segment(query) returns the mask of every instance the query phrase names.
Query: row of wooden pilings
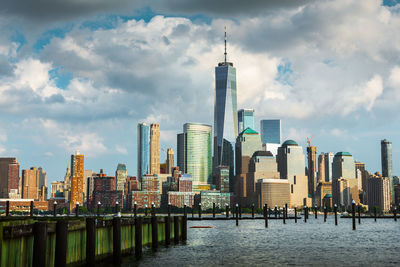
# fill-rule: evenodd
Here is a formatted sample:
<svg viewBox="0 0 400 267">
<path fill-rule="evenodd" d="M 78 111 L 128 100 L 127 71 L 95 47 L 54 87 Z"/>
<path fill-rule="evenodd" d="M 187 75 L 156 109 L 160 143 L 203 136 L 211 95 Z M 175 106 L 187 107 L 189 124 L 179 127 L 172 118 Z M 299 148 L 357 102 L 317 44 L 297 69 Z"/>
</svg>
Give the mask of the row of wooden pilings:
<svg viewBox="0 0 400 267">
<path fill-rule="evenodd" d="M 169 212 L 167 217 L 157 217 L 153 206 L 151 220 L 151 233 L 152 238 L 151 245 L 153 250 L 157 250 L 159 244 L 158 235 L 158 218 L 164 218 L 165 222 L 165 245 L 168 246 L 171 244 L 171 222 L 173 219 L 174 243 L 177 244 L 181 241 L 187 241 L 187 216 L 171 216 Z M 35 222 L 33 232 L 34 236 L 33 257 L 33 267 L 46 266 L 46 251 L 47 229 L 47 222 Z M 68 223 L 66 220 L 61 220 L 56 223 L 56 232 L 55 259 L 54 266 L 66 266 Z M 86 217 L 86 266 L 95 266 L 96 260 L 96 217 Z M 113 238 L 113 253 L 112 257 L 115 264 L 120 264 L 122 259 L 121 248 L 121 221 L 125 218 L 117 217 L 112 218 Z M 135 229 L 134 252 L 136 259 L 140 259 L 142 256 L 143 245 L 142 234 L 142 225 L 144 220 L 149 218 L 137 216 L 135 213 L 134 222 Z M 179 224 L 179 217 L 182 217 L 181 227 Z"/>
</svg>

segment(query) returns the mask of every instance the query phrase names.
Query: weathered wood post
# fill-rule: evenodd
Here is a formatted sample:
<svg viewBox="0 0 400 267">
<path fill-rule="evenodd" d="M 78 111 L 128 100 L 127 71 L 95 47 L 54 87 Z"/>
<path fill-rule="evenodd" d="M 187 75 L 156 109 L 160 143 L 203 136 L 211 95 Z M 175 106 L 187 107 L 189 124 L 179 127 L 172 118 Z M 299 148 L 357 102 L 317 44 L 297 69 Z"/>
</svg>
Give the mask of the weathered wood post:
<svg viewBox="0 0 400 267">
<path fill-rule="evenodd" d="M 155 252 L 157 250 L 158 246 L 158 231 L 157 218 L 155 212 L 155 206 L 154 201 L 151 205 L 151 219 L 152 237 L 152 248 Z"/>
<path fill-rule="evenodd" d="M 309 208 L 310 207 L 306 206 L 306 213 L 307 221 L 309 218 Z"/>
<path fill-rule="evenodd" d="M 179 242 L 179 217 L 177 216 L 172 217 L 174 218 L 174 240 L 175 244 L 178 244 Z"/>
<path fill-rule="evenodd" d="M 317 213 L 318 215 L 317 210 L 317 205 L 315 205 L 314 208 L 315 219 L 317 219 Z"/>
<path fill-rule="evenodd" d="M 167 210 L 167 214 L 169 218 L 171 214 L 171 203 L 168 203 Z"/>
<path fill-rule="evenodd" d="M 236 213 L 235 211 L 236 215 L 236 226 L 240 225 L 239 224 L 239 220 L 238 222 L 239 218 L 239 206 L 240 205 L 236 204 L 235 209 Z"/>
<path fill-rule="evenodd" d="M 57 211 L 57 203 L 58 202 L 54 201 L 53 206 L 53 216 L 56 217 Z"/>
<path fill-rule="evenodd" d="M 75 213 L 76 217 L 79 217 L 79 202 L 76 202 Z"/>
<path fill-rule="evenodd" d="M 286 224 L 286 214 L 285 207 L 283 207 L 283 224 Z"/>
<path fill-rule="evenodd" d="M 7 200 L 6 203 L 6 216 L 9 216 L 10 210 L 10 201 Z"/>
<path fill-rule="evenodd" d="M 274 209 L 275 215 L 275 219 L 277 219 L 277 205 L 275 205 L 275 211 Z"/>
<path fill-rule="evenodd" d="M 194 218 L 194 210 L 195 208 L 193 203 L 192 208 L 192 218 Z"/>
<path fill-rule="evenodd" d="M 353 199 L 352 204 L 352 229 L 355 230 L 356 230 L 356 226 L 355 211 L 355 202 Z"/>
<path fill-rule="evenodd" d="M 393 212 L 394 217 L 394 221 L 397 221 L 396 213 L 397 213 L 396 207 L 394 207 Z"/>
<path fill-rule="evenodd" d="M 285 214 L 287 220 L 288 218 L 288 205 L 286 202 L 285 207 Z"/>
<path fill-rule="evenodd" d="M 138 217 L 136 218 L 135 219 L 135 255 L 136 259 L 140 259 L 142 256 L 142 217 Z"/>
<path fill-rule="evenodd" d="M 135 200 L 134 205 L 134 218 L 138 217 L 137 216 L 137 203 Z"/>
<path fill-rule="evenodd" d="M 185 203 L 184 206 L 184 216 L 187 217 L 187 207 Z"/>
<path fill-rule="evenodd" d="M 119 217 L 114 217 L 113 220 L 113 260 L 114 264 L 120 264 L 121 260 L 121 218 Z"/>
<path fill-rule="evenodd" d="M 96 203 L 98 204 L 97 207 L 97 216 L 100 216 L 101 202 Z"/>
<path fill-rule="evenodd" d="M 169 215 L 165 217 L 165 245 L 168 246 L 170 245 L 170 215 Z"/>
<path fill-rule="evenodd" d="M 86 262 L 87 266 L 95 266 L 95 261 L 96 241 L 96 230 L 95 219 L 93 218 L 86 218 Z"/>
<path fill-rule="evenodd" d="M 119 203 L 120 202 L 116 201 L 115 211 L 116 215 L 120 217 L 121 216 L 119 207 Z"/>
<path fill-rule="evenodd" d="M 213 202 L 213 212 L 212 210 L 213 214 L 213 218 L 215 218 L 215 202 Z"/>
<path fill-rule="evenodd" d="M 338 205 L 334 204 L 334 211 L 335 225 L 337 226 L 338 225 L 337 214 L 337 206 Z"/>
<path fill-rule="evenodd" d="M 56 223 L 56 238 L 55 251 L 54 266 L 61 267 L 65 267 L 66 265 L 67 242 L 68 230 L 68 224 L 66 220 L 61 220 Z"/>
<path fill-rule="evenodd" d="M 226 208 L 226 218 L 229 218 L 229 204 L 227 203 L 225 204 Z"/>
<path fill-rule="evenodd" d="M 240 203 L 239 205 L 239 217 L 241 220 L 242 216 L 242 208 Z"/>
<path fill-rule="evenodd" d="M 254 202 L 252 205 L 252 217 L 254 220 L 255 207 Z"/>
<path fill-rule="evenodd" d="M 33 217 L 34 205 L 34 201 L 31 201 L 30 204 L 30 216 Z"/>
<path fill-rule="evenodd" d="M 377 215 L 377 209 L 375 205 L 374 210 L 374 220 L 376 223 Z"/>
<path fill-rule="evenodd" d="M 307 220 L 307 206 L 304 206 L 304 221 L 306 224 Z"/>
<path fill-rule="evenodd" d="M 265 224 L 265 228 L 268 228 L 268 208 L 266 203 L 264 206 L 264 216 Z"/>
<path fill-rule="evenodd" d="M 181 232 L 182 230 L 182 241 L 184 241 L 184 243 L 187 239 L 187 217 L 186 212 L 183 217 Z"/>
<path fill-rule="evenodd" d="M 46 258 L 47 230 L 47 223 L 45 222 L 35 222 L 34 225 L 33 233 L 34 237 L 33 252 L 32 266 L 35 267 L 39 267 L 46 266 Z"/>
<path fill-rule="evenodd" d="M 358 224 L 361 224 L 361 206 L 359 203 L 358 208 Z"/>
<path fill-rule="evenodd" d="M 294 211 L 295 223 L 297 223 L 297 206 L 294 206 Z"/>
<path fill-rule="evenodd" d="M 324 206 L 324 222 L 326 222 L 327 218 L 327 208 L 328 207 Z"/>
<path fill-rule="evenodd" d="M 201 204 L 201 203 L 198 204 L 198 208 L 199 214 L 198 215 L 201 220 L 202 211 Z"/>
<path fill-rule="evenodd" d="M 148 214 L 148 210 L 147 209 L 148 207 L 146 203 L 144 206 L 145 211 L 144 209 L 145 215 L 146 217 Z"/>
</svg>

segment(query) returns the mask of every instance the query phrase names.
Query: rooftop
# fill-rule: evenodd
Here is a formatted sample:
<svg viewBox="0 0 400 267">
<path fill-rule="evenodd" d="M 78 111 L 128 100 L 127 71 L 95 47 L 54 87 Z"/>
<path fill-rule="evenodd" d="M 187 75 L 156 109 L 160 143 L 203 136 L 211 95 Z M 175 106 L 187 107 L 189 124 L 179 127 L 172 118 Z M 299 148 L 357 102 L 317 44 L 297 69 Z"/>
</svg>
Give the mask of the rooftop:
<svg viewBox="0 0 400 267">
<path fill-rule="evenodd" d="M 291 146 L 298 146 L 297 142 L 296 142 L 293 140 L 286 140 L 282 145 L 282 147 Z"/>
<path fill-rule="evenodd" d="M 248 134 L 258 134 L 258 132 L 254 130 L 249 127 L 247 128 L 240 133 L 239 135 Z"/>
<path fill-rule="evenodd" d="M 352 155 L 348 152 L 338 152 L 334 155 L 338 157 L 344 156 L 348 156 L 351 157 Z"/>
</svg>

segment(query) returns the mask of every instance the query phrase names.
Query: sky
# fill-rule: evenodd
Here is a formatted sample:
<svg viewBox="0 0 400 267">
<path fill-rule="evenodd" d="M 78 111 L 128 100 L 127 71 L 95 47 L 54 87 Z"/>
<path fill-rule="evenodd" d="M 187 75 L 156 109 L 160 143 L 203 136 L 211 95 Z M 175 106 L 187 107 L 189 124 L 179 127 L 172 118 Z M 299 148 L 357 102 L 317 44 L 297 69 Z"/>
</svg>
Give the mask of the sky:
<svg viewBox="0 0 400 267">
<path fill-rule="evenodd" d="M 224 29 L 226 25 L 228 40 L 228 59 L 237 69 L 238 108 L 255 108 L 256 131 L 261 119 L 280 118 L 282 122 L 283 139 L 293 139 L 305 148 L 307 137 L 312 137 L 312 144 L 317 146 L 317 152 L 349 151 L 357 161 L 365 162 L 369 172 L 381 171 L 380 140 L 385 138 L 393 142 L 393 160 L 394 176 L 400 173 L 400 118 L 400 0 L 354 0 L 275 0 L 267 1 L 205 0 L 201 1 L 189 0 L 97 0 L 39 0 L 2 0 L 0 6 L 0 156 L 17 157 L 22 169 L 41 165 L 48 173 L 48 183 L 63 179 L 70 155 L 79 149 L 85 156 L 85 168 L 97 171 L 101 168 L 108 174 L 114 174 L 118 163 L 126 163 L 129 175 L 137 175 L 137 122 L 160 123 L 162 162 L 169 146 L 176 150 L 176 134 L 182 132 L 183 123 L 194 122 L 213 124 L 214 68 L 223 59 Z"/>
</svg>

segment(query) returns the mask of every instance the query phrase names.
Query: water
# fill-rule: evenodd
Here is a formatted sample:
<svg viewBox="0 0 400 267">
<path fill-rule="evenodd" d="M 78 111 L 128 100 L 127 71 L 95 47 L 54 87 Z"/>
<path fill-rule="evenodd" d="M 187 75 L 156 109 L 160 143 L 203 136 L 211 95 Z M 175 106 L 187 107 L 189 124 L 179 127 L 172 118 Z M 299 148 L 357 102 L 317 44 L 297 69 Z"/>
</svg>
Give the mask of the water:
<svg viewBox="0 0 400 267">
<path fill-rule="evenodd" d="M 400 222 L 387 219 L 383 219 L 376 222 L 372 219 L 364 219 L 361 225 L 357 224 L 357 230 L 353 232 L 351 219 L 339 219 L 339 226 L 334 226 L 334 216 L 329 216 L 325 224 L 321 215 L 316 221 L 311 215 L 307 223 L 299 219 L 296 225 L 293 220 L 288 220 L 284 226 L 281 220 L 269 220 L 269 227 L 265 229 L 263 220 L 247 220 L 239 221 L 239 227 L 235 227 L 235 221 L 188 221 L 188 239 L 186 245 L 179 245 L 165 248 L 161 245 L 157 252 L 147 252 L 139 262 L 135 262 L 134 257 L 124 258 L 123 266 L 221 266 L 225 265 L 236 266 L 292 265 L 299 266 L 310 265 L 319 266 L 323 265 L 330 266 L 400 266 Z M 191 229 L 190 226 L 213 226 L 213 229 Z"/>
</svg>

